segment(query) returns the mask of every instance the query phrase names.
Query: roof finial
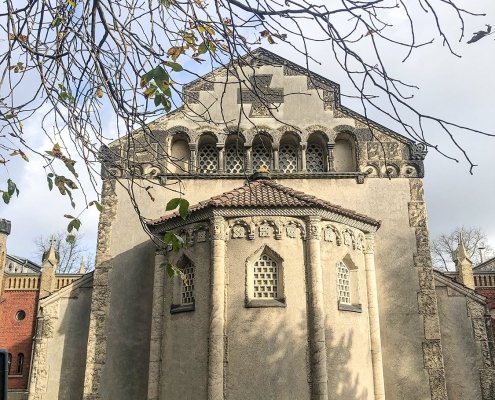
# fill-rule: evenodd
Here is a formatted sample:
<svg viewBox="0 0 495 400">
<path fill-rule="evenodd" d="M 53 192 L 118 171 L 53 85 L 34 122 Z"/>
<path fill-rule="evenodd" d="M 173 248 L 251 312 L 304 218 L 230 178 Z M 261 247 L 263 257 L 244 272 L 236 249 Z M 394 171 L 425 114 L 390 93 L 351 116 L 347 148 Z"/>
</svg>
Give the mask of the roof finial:
<svg viewBox="0 0 495 400">
<path fill-rule="evenodd" d="M 265 179 L 271 179 L 270 171 L 269 170 L 267 166 L 263 165 L 261 165 L 255 173 L 248 177 L 248 181 L 253 181 Z"/>
<path fill-rule="evenodd" d="M 459 240 L 457 252 L 457 258 L 460 259 L 469 259 L 468 254 L 467 256 L 467 251 L 464 244 L 463 236 L 463 232 L 461 231 L 459 234 Z"/>
<path fill-rule="evenodd" d="M 56 265 L 58 260 L 55 247 L 56 246 L 56 242 L 55 235 L 52 235 L 50 241 L 50 246 L 48 250 L 43 255 L 43 262 L 49 261 L 52 265 Z"/>
<path fill-rule="evenodd" d="M 81 257 L 80 265 L 79 270 L 79 274 L 84 274 L 86 270 L 84 262 L 84 257 Z"/>
</svg>

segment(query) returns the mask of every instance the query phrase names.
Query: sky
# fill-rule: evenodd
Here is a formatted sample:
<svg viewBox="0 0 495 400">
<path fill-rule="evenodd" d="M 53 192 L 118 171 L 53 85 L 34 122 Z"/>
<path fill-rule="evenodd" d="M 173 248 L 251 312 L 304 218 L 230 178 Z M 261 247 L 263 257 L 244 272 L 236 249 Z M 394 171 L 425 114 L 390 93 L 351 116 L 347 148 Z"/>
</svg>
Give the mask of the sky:
<svg viewBox="0 0 495 400">
<path fill-rule="evenodd" d="M 495 87 L 495 34 L 475 44 L 455 43 L 455 50 L 461 54 L 461 58 L 451 55 L 440 41 L 416 50 L 408 61 L 404 63 L 393 61 L 397 56 L 394 50 L 383 47 L 382 52 L 385 58 L 391 60 L 394 75 L 421 88 L 414 95 L 414 105 L 429 114 L 491 133 L 495 133 L 494 97 Z M 424 181 L 430 233 L 433 238 L 442 233 L 449 233 L 458 226 L 479 227 L 486 232 L 489 244 L 495 248 L 495 139 L 472 133 L 459 134 L 456 138 L 477 166 L 471 176 L 468 163 L 464 162 L 440 129 L 436 127 L 427 132 L 431 141 L 438 145 L 442 150 L 459 158 L 460 162 L 456 163 L 431 150 L 425 161 L 425 176 Z M 49 191 L 41 161 L 34 156 L 28 163 L 17 161 L 9 165 L 7 171 L 0 171 L 0 182 L 5 182 L 7 176 L 13 178 L 21 190 L 20 196 L 13 199 L 9 205 L 0 204 L 0 217 L 12 221 L 12 230 L 8 243 L 8 252 L 37 262 L 34 241 L 37 237 L 65 230 L 69 220 L 64 218 L 62 214 L 74 214 L 67 198 L 62 196 L 55 190 Z M 321 65 L 311 65 L 312 70 L 340 84 L 343 93 L 351 93 L 350 85 L 342 71 L 335 67 L 330 52 L 314 44 L 309 50 L 320 56 Z M 80 231 L 83 237 L 83 244 L 93 255 L 95 250 L 97 226 L 99 213 L 92 207 L 83 213 Z M 46 110 L 40 109 L 24 126 L 25 136 L 41 151 L 51 148 L 51 144 L 45 136 L 39 134 L 39 127 Z M 485 28 L 484 24 L 495 24 L 495 4 L 489 0 L 473 2 L 477 9 L 485 11 L 488 15 L 468 22 L 466 27 L 468 39 L 473 32 Z M 266 48 L 299 64 L 304 64 L 304 58 L 288 47 L 278 44 Z M 392 10 L 390 16 L 399 31 L 406 22 Z M 342 103 L 359 112 L 359 103 L 343 98 Z M 376 121 L 393 128 L 382 116 L 372 115 Z M 453 29 L 458 26 L 453 18 L 447 25 Z M 80 194 L 75 192 L 77 204 L 83 204 Z M 88 192 L 88 202 L 96 196 Z"/>
</svg>

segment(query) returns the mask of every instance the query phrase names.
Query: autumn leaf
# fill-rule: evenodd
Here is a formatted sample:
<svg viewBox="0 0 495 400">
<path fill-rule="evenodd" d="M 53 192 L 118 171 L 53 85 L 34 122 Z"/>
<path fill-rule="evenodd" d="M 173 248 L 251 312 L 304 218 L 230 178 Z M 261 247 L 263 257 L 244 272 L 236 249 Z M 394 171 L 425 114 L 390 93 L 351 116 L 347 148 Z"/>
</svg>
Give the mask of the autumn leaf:
<svg viewBox="0 0 495 400">
<path fill-rule="evenodd" d="M 181 46 L 173 46 L 175 47 L 171 47 L 167 52 L 167 55 L 172 58 L 173 61 L 175 62 L 180 55 L 183 54 L 184 54 L 184 48 Z"/>
</svg>

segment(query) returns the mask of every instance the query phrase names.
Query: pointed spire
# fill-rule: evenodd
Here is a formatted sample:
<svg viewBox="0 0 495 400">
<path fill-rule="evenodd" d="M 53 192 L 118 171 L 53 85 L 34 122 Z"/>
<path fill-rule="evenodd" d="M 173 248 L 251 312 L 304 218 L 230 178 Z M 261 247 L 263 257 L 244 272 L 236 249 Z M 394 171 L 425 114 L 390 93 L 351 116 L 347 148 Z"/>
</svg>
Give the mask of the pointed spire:
<svg viewBox="0 0 495 400">
<path fill-rule="evenodd" d="M 79 270 L 79 272 L 77 273 L 81 274 L 85 274 L 86 268 L 85 269 L 84 257 L 82 257 L 81 260 Z"/>
<path fill-rule="evenodd" d="M 50 262 L 52 265 L 56 265 L 57 263 L 57 256 L 55 248 L 56 238 L 55 240 L 55 235 L 52 235 L 50 242 L 50 247 L 47 253 L 46 252 L 45 261 L 46 261 Z"/>
<path fill-rule="evenodd" d="M 464 243 L 462 232 L 460 232 L 459 237 L 459 242 L 457 250 L 457 259 L 460 260 L 469 260 L 470 262 L 470 259 L 467 253 Z"/>
</svg>

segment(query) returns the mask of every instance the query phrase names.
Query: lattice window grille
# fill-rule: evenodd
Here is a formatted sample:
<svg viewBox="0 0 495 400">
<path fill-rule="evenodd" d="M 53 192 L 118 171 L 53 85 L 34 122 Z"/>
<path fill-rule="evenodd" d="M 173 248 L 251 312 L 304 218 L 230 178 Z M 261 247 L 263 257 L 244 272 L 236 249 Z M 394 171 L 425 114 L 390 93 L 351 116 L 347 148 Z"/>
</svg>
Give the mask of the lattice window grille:
<svg viewBox="0 0 495 400">
<path fill-rule="evenodd" d="M 253 146 L 253 170 L 256 171 L 263 166 L 269 170 L 271 169 L 271 149 L 269 145 L 265 145 L 261 143 Z"/>
<path fill-rule="evenodd" d="M 182 281 L 181 298 L 181 305 L 187 305 L 194 304 L 194 281 L 195 275 L 194 266 L 188 265 L 182 269 L 182 275 L 181 277 Z"/>
<path fill-rule="evenodd" d="M 225 152 L 226 164 L 226 173 L 242 173 L 244 170 L 244 149 L 241 147 L 235 145 L 231 145 L 226 148 Z"/>
<path fill-rule="evenodd" d="M 206 144 L 201 146 L 198 153 L 199 165 L 200 173 L 212 173 L 216 172 L 218 163 L 217 158 L 217 150 L 214 144 Z"/>
<path fill-rule="evenodd" d="M 280 170 L 284 173 L 292 173 L 297 171 L 297 149 L 294 145 L 286 144 L 280 147 L 279 154 L 279 160 Z"/>
<path fill-rule="evenodd" d="M 351 304 L 350 285 L 350 273 L 348 268 L 342 263 L 337 264 L 337 283 L 338 295 L 340 303 L 345 304 Z"/>
<path fill-rule="evenodd" d="M 262 255 L 254 264 L 253 269 L 253 297 L 256 299 L 278 299 L 278 266 L 276 262 L 266 255 Z"/>
<path fill-rule="evenodd" d="M 308 145 L 306 153 L 307 163 L 306 167 L 308 172 L 315 173 L 320 172 L 324 172 L 324 154 L 323 150 L 321 146 L 315 143 L 312 143 Z"/>
</svg>

